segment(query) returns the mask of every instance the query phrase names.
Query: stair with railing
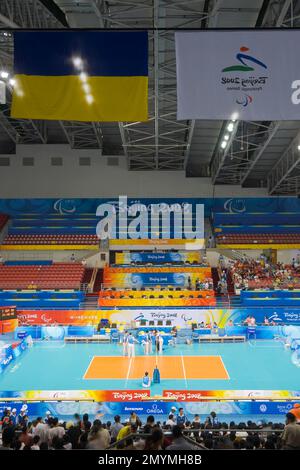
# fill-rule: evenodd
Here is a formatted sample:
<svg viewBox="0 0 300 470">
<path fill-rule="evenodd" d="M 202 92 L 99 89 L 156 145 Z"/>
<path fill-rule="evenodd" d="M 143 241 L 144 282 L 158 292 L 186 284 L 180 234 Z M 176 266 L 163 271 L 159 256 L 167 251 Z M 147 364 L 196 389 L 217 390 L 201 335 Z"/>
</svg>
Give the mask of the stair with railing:
<svg viewBox="0 0 300 470">
<path fill-rule="evenodd" d="M 96 275 L 93 289 L 93 293 L 98 293 L 101 289 L 101 287 L 103 283 L 103 269 L 101 268 L 99 268 Z"/>
<path fill-rule="evenodd" d="M 212 267 L 211 269 L 213 284 L 214 290 L 217 294 L 217 291 L 218 283 L 220 279 L 219 272 L 217 267 Z"/>
</svg>

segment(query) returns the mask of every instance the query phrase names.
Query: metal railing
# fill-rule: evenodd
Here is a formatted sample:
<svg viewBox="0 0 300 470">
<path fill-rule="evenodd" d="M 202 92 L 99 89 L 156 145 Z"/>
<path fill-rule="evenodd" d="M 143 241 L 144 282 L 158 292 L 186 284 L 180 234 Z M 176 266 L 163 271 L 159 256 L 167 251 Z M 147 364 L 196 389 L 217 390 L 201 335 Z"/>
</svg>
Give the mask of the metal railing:
<svg viewBox="0 0 300 470">
<path fill-rule="evenodd" d="M 186 441 L 196 447 L 202 450 L 208 450 L 203 443 L 198 442 L 194 439 L 189 436 L 192 435 L 198 437 L 204 434 L 214 435 L 215 434 L 220 434 L 222 435 L 212 437 L 223 437 L 232 433 L 247 433 L 248 435 L 255 434 L 263 435 L 274 434 L 282 434 L 284 429 L 275 429 L 255 428 L 251 429 L 245 427 L 241 428 L 197 428 L 185 429 L 181 431 Z M 127 441 L 144 439 L 151 438 L 151 433 L 142 433 L 135 432 L 137 433 L 131 433 L 123 438 L 112 443 L 106 450 L 112 450 L 110 449 L 120 448 L 122 449 L 124 445 L 126 445 Z M 165 437 L 172 437 L 172 432 L 169 430 L 161 429 Z"/>
</svg>

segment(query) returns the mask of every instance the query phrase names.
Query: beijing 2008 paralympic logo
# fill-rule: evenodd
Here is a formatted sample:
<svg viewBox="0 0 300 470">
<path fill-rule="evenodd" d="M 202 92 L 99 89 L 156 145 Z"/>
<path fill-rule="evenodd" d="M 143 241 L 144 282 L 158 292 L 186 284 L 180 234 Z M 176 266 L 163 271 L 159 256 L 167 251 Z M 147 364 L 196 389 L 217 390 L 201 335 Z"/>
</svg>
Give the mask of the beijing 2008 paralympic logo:
<svg viewBox="0 0 300 470">
<path fill-rule="evenodd" d="M 228 91 L 242 91 L 244 92 L 242 96 L 236 99 L 236 103 L 244 107 L 247 106 L 253 102 L 253 96 L 248 93 L 262 90 L 262 85 L 265 84 L 268 77 L 262 76 L 256 77 L 252 76 L 246 77 L 248 78 L 238 76 L 232 77 L 226 77 L 222 77 L 221 82 L 223 84 L 229 85 L 227 88 Z M 253 56 L 248 54 L 249 48 L 245 46 L 242 46 L 236 56 L 238 63 L 221 69 L 223 73 L 242 72 L 251 72 L 255 71 L 254 64 L 261 69 L 267 69 L 267 65 L 265 63 Z"/>
</svg>

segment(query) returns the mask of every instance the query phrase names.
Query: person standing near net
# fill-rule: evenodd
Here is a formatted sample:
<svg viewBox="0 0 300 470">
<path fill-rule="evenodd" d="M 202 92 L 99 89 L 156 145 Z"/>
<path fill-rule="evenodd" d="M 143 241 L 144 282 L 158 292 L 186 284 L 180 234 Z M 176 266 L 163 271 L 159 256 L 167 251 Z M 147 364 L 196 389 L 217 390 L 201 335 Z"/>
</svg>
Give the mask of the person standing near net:
<svg viewBox="0 0 300 470">
<path fill-rule="evenodd" d="M 151 336 L 150 335 L 148 331 L 146 331 L 145 336 L 144 343 L 143 341 L 144 345 L 144 351 L 145 355 L 149 355 L 150 351 Z"/>
<path fill-rule="evenodd" d="M 161 334 L 159 332 L 156 336 L 156 350 L 158 354 L 162 354 L 163 350 L 163 338 Z"/>
<path fill-rule="evenodd" d="M 129 357 L 134 357 L 135 355 L 135 343 L 139 343 L 139 341 L 135 338 L 134 337 L 131 332 L 130 332 L 127 338 L 128 356 Z"/>
<path fill-rule="evenodd" d="M 129 332 L 125 331 L 123 337 L 122 343 L 123 347 L 123 356 L 127 356 L 128 354 L 128 345 L 127 341 L 128 337 L 128 333 Z"/>
</svg>

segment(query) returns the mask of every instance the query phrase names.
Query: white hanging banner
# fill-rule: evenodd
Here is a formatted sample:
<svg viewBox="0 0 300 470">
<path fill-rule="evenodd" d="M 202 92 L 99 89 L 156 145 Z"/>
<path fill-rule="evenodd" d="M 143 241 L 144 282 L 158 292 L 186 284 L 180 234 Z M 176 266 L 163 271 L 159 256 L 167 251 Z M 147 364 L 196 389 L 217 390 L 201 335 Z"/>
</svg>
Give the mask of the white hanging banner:
<svg viewBox="0 0 300 470">
<path fill-rule="evenodd" d="M 178 120 L 197 119 L 212 119 L 267 120 L 299 120 L 300 114 L 300 57 L 296 52 L 300 39 L 300 31 L 283 30 L 277 31 L 240 31 L 213 31 L 175 32 L 176 49 Z"/>
</svg>

